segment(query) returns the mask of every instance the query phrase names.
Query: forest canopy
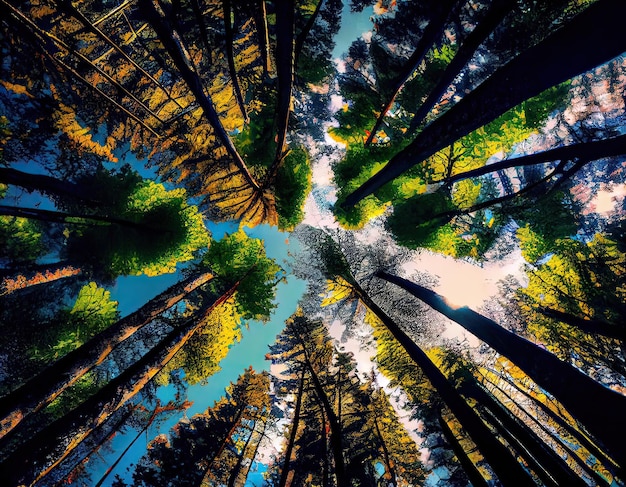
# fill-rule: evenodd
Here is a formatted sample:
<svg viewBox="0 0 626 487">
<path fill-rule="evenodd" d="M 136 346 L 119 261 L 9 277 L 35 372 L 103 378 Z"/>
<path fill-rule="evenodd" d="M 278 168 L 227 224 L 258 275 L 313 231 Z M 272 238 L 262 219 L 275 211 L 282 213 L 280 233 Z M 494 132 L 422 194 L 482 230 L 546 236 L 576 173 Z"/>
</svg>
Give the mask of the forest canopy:
<svg viewBox="0 0 626 487">
<path fill-rule="evenodd" d="M 83 0 L 0 0 L 0 475 L 3 485 L 349 487 L 584 486 L 625 486 L 626 324 L 626 39 L 623 35 L 624 0 Z"/>
</svg>

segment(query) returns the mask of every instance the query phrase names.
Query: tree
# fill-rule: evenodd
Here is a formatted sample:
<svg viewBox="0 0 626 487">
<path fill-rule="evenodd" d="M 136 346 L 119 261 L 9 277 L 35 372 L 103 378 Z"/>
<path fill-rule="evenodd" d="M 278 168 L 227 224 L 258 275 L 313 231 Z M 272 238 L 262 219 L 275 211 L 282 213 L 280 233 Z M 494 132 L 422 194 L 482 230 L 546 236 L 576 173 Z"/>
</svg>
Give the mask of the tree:
<svg viewBox="0 0 626 487">
<path fill-rule="evenodd" d="M 611 0 L 604 0 L 596 3 L 582 12 L 566 25 L 538 44 L 519 55 L 469 94 L 452 108 L 425 128 L 412 143 L 392 158 L 385 167 L 346 198 L 342 205 L 346 208 L 352 207 L 362 199 L 407 170 L 464 135 L 489 122 L 516 105 L 548 88 L 608 61 L 622 52 L 624 48 L 617 36 L 609 40 L 604 38 L 600 45 L 594 46 L 594 40 L 600 39 L 600 32 L 592 32 L 588 27 L 593 24 L 606 26 L 609 32 L 617 32 L 617 26 L 610 26 L 611 19 L 624 13 L 622 3 Z M 542 68 L 547 65 L 551 66 L 548 72 Z M 478 110 L 487 105 L 490 110 Z M 480 116 L 475 116 L 480 111 Z"/>
<path fill-rule="evenodd" d="M 183 315 L 181 324 L 175 327 L 149 351 L 88 399 L 64 416 L 44 427 L 29 440 L 6 451 L 1 468 L 13 477 L 40 479 L 66 457 L 70 451 L 113 413 L 139 392 L 156 374 L 162 370 L 183 346 L 203 327 L 212 311 L 236 295 L 238 312 L 246 319 L 266 317 L 274 306 L 271 302 L 277 273 L 280 269 L 272 260 L 265 257 L 261 241 L 247 238 L 242 230 L 214 244 L 207 254 L 216 273 L 221 274 L 220 284 L 215 291 L 202 299 L 197 312 L 188 312 L 190 316 Z M 27 463 L 15 471 L 12 465 L 16 458 L 23 458 Z M 57 443 L 67 434 L 73 438 L 69 446 L 62 446 Z"/>
<path fill-rule="evenodd" d="M 269 412 L 268 395 L 270 382 L 267 372 L 257 372 L 248 367 L 227 389 L 225 395 L 203 413 L 194 416 L 190 419 L 181 421 L 173 428 L 169 436 L 161 435 L 151 442 L 151 447 L 145 456 L 140 459 L 136 470 L 133 475 L 134 485 L 143 486 L 166 485 L 174 481 L 179 485 L 200 485 L 203 480 L 209 480 L 213 469 L 219 469 L 219 464 L 226 461 L 226 456 L 233 455 L 232 449 L 244 437 L 248 447 L 254 432 L 249 425 L 267 421 Z M 241 451 L 241 459 L 245 451 Z"/>
<path fill-rule="evenodd" d="M 456 309 L 446 303 L 445 298 L 419 285 L 382 271 L 377 276 L 400 286 L 441 313 L 459 324 L 494 348 L 499 353 L 509 358 L 524 371 L 539 385 L 554 395 L 567 409 L 575 417 L 579 420 L 613 457 L 621 465 L 625 459 L 623 448 L 615 432 L 618 427 L 610 421 L 611 425 L 607 425 L 606 417 L 617 415 L 623 409 L 626 398 L 592 379 L 537 345 L 501 327 L 491 320 L 465 307 Z M 605 418 L 599 418 L 596 412 L 595 404 L 580 399 L 582 396 L 602 401 L 605 413 Z"/>
</svg>

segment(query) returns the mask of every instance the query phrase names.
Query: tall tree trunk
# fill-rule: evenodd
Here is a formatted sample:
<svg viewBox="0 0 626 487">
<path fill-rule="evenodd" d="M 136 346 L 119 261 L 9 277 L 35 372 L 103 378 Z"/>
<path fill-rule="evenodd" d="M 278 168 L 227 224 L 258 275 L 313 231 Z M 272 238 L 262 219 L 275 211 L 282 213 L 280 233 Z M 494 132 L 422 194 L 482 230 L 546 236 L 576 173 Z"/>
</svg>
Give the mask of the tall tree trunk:
<svg viewBox="0 0 626 487">
<path fill-rule="evenodd" d="M 211 98 L 206 94 L 200 77 L 195 68 L 186 48 L 183 44 L 180 36 L 169 22 L 167 17 L 161 8 L 157 0 L 140 0 L 141 12 L 146 15 L 147 19 L 156 32 L 158 37 L 173 60 L 180 74 L 203 111 L 207 119 L 213 128 L 216 137 L 222 144 L 233 161 L 248 183 L 255 191 L 259 191 L 260 187 L 258 183 L 250 172 L 246 164 L 237 150 L 220 120 Z"/>
<path fill-rule="evenodd" d="M 558 310 L 539 306 L 534 308 L 538 312 L 543 315 L 571 326 L 589 334 L 603 336 L 609 338 L 613 338 L 622 341 L 626 341 L 626 327 L 612 324 L 602 320 L 588 319 L 583 318 Z"/>
<path fill-rule="evenodd" d="M 473 487 L 488 487 L 488 484 L 476 466 L 471 460 L 446 421 L 443 417 L 441 411 L 439 411 L 438 420 L 440 426 L 444 437 L 452 449 Z"/>
<path fill-rule="evenodd" d="M 298 339 L 300 340 L 305 359 L 305 364 L 308 369 L 310 377 L 313 383 L 316 394 L 322 405 L 327 417 L 330 428 L 330 441 L 335 467 L 335 474 L 338 486 L 348 486 L 348 478 L 343 457 L 342 434 L 339 421 L 333 409 L 329 399 L 312 365 L 308 351 L 302 337 L 298 334 Z"/>
<path fill-rule="evenodd" d="M 65 262 L 62 262 L 57 265 L 51 264 L 44 272 L 38 271 L 35 273 L 30 272 L 27 275 L 26 272 L 3 277 L 0 281 L 0 296 L 7 295 L 34 286 L 47 283 L 81 274 L 82 270 L 69 265 Z M 0 429 L 0 438 L 1 436 L 1 427 Z"/>
<path fill-rule="evenodd" d="M 559 415 L 542 402 L 521 387 L 513 381 L 505 379 L 507 384 L 511 385 L 514 389 L 525 397 L 547 417 L 549 421 L 552 421 L 578 442 L 581 446 L 592 454 L 597 459 L 615 476 L 619 471 L 619 468 L 612 459 L 608 457 L 606 453 L 598 448 L 593 441 L 588 438 L 586 434 L 580 431 L 566 421 Z M 496 387 L 504 393 L 500 387 L 492 382 L 484 376 L 483 376 L 488 382 Z M 488 369 L 493 373 L 500 377 L 498 371 Z M 603 484 L 600 481 L 599 485 Z"/>
<path fill-rule="evenodd" d="M 471 59 L 480 45 L 484 42 L 503 20 L 514 8 L 517 2 L 514 0 L 500 0 L 492 3 L 484 17 L 467 37 L 450 63 L 446 68 L 435 86 L 428 95 L 426 99 L 420 106 L 411 121 L 408 133 L 413 134 L 423 120 L 437 102 L 446 91 L 449 86 L 462 69 Z"/>
<path fill-rule="evenodd" d="M 478 447 L 485 458 L 489 463 L 500 480 L 504 485 L 536 487 L 535 483 L 529 475 L 511 454 L 509 450 L 497 439 L 468 404 L 464 400 L 444 375 L 416 343 L 411 340 L 386 313 L 376 305 L 360 286 L 356 285 L 355 290 L 359 298 L 381 321 L 388 329 L 403 348 L 420 368 L 430 382 Z"/>
<path fill-rule="evenodd" d="M 232 20 L 232 6 L 230 0 L 222 0 L 222 7 L 224 20 L 225 32 L 226 53 L 229 71 L 234 94 L 245 123 L 249 123 L 249 119 L 244 102 L 235 64 L 234 51 L 233 45 L 234 39 Z"/>
<path fill-rule="evenodd" d="M 623 468 L 626 463 L 626 446 L 622 440 L 626 435 L 626 422 L 622 421 L 626 405 L 626 397 L 602 385 L 546 350 L 519 336 L 503 328 L 493 321 L 465 307 L 456 309 L 447 304 L 443 297 L 424 287 L 380 270 L 376 275 L 401 287 L 414 296 L 457 323 L 493 348 L 500 354 L 508 358 L 540 386 L 552 394 L 573 416 L 579 420 L 613 457 L 616 462 Z M 603 414 L 598 414 L 600 406 Z"/>
<path fill-rule="evenodd" d="M 266 432 L 268 422 L 264 420 L 263 425 L 263 429 L 259 433 L 259 440 L 255 443 L 255 447 L 250 458 L 250 462 L 247 466 L 244 477 L 243 475 L 244 480 L 247 480 L 251 469 L 259 449 L 261 442 L 265 435 L 265 430 Z"/>
<path fill-rule="evenodd" d="M 380 113 L 364 144 L 365 146 L 369 146 L 380 127 L 386 114 L 389 110 L 398 94 L 412 74 L 417 69 L 424 59 L 426 55 L 442 35 L 451 11 L 457 2 L 457 0 L 441 0 L 436 6 L 426 27 L 414 51 L 405 64 L 391 89 L 391 92 L 381 108 Z"/>
<path fill-rule="evenodd" d="M 544 424 L 521 407 L 517 403 L 509 394 L 496 384 L 489 383 L 496 389 L 509 401 L 514 404 L 527 415 L 530 420 L 547 435 L 552 438 L 558 443 L 558 447 L 564 449 L 572 460 L 576 462 L 597 484 L 598 486 L 609 487 L 609 484 L 606 479 L 600 476 L 596 471 L 574 452 L 570 446 L 571 443 L 565 440 L 561 439 L 559 434 L 549 430 Z M 595 457 L 599 461 L 603 461 L 603 457 Z M 487 389 L 485 385 L 481 382 L 481 387 Z"/>
<path fill-rule="evenodd" d="M 511 108 L 553 86 L 604 63 L 626 51 L 626 37 L 621 35 L 622 20 L 626 15 L 626 3 L 620 0 L 598 0 L 567 24 L 539 43 L 518 56 L 497 71 L 489 78 L 421 132 L 411 144 L 397 154 L 378 172 L 348 196 L 342 204 L 343 208 L 350 208 L 385 184 L 453 142 L 491 121 Z"/>
<path fill-rule="evenodd" d="M 383 451 L 383 458 L 384 458 L 386 474 L 389 476 L 389 484 L 393 487 L 397 487 L 397 480 L 396 473 L 391 460 L 389 451 L 385 440 L 382 434 L 378 421 L 378 414 L 374 405 L 372 408 L 372 412 L 374 420 L 375 431 L 380 443 L 381 447 Z"/>
<path fill-rule="evenodd" d="M 264 78 L 268 78 L 271 67 L 269 48 L 269 41 L 266 6 L 265 0 L 252 0 L 259 5 L 255 9 L 254 20 L 257 32 L 259 45 L 263 62 L 263 74 Z"/>
<path fill-rule="evenodd" d="M 246 452 L 253 436 L 256 428 L 257 420 L 254 420 L 250 433 L 247 438 L 243 446 L 241 451 L 238 455 L 236 464 L 231 471 L 228 482 L 228 487 L 235 487 L 238 485 L 243 485 L 237 483 L 238 478 L 241 472 L 241 469 Z"/>
<path fill-rule="evenodd" d="M 499 429 L 498 422 L 502 427 L 503 436 L 510 432 L 509 442 L 513 444 L 517 443 L 520 447 L 515 447 L 519 454 L 528 460 L 529 464 L 536 463 L 533 469 L 537 474 L 547 485 L 551 484 L 557 487 L 565 485 L 584 487 L 588 485 L 547 445 L 525 424 L 513 415 L 482 386 L 472 377 L 464 379 L 461 392 L 466 393 L 475 399 L 491 413 L 496 421 L 491 423 Z"/>
<path fill-rule="evenodd" d="M 111 415 L 141 391 L 150 380 L 163 369 L 176 354 L 204 324 L 206 316 L 233 295 L 237 288 L 238 282 L 225 293 L 211 303 L 207 303 L 200 311 L 200 316 L 191 318 L 184 324 L 172 331 L 154 347 L 89 398 L 64 416 L 56 420 L 31 437 L 3 458 L 0 468 L 0 478 L 8 480 L 10 485 L 32 484 L 40 481 L 62 462 L 74 449 Z"/>
<path fill-rule="evenodd" d="M 279 483 L 279 487 L 285 487 L 287 483 L 287 480 L 290 467 L 290 463 L 297 435 L 297 432 L 299 425 L 305 377 L 305 368 L 303 368 L 301 372 L 293 418 L 292 421 L 291 429 L 284 455 L 285 457 L 281 472 Z"/>
<path fill-rule="evenodd" d="M 50 195 L 75 198 L 90 203 L 98 203 L 89 192 L 79 185 L 65 180 L 61 180 L 47 175 L 26 173 L 15 169 L 10 168 L 0 167 L 0 182 L 9 185 L 14 185 L 19 186 L 29 191 L 39 191 Z"/>
<path fill-rule="evenodd" d="M 433 183 L 442 182 L 448 184 L 514 167 L 521 167 L 535 165 L 549 162 L 569 160 L 581 160 L 590 162 L 598 159 L 626 154 L 626 135 L 622 135 L 612 138 L 588 142 L 578 143 L 556 148 L 533 154 L 507 159 L 447 177 L 441 181 L 434 181 Z"/>
<path fill-rule="evenodd" d="M 142 232 L 147 232 L 160 234 L 169 232 L 168 230 L 161 228 L 111 216 L 104 216 L 70 212 L 63 212 L 52 210 L 46 210 L 35 208 L 28 208 L 0 205 L 0 215 L 18 217 L 53 223 L 72 224 L 90 226 L 96 226 L 104 224 L 113 225 L 117 225 Z"/>
<path fill-rule="evenodd" d="M 285 146 L 290 116 L 294 74 L 294 35 L 295 21 L 294 2 L 290 0 L 277 0 L 276 5 L 276 65 L 278 81 L 278 86 L 276 116 L 277 143 L 275 156 L 264 183 L 264 187 L 272 184 L 285 156 Z"/>
<path fill-rule="evenodd" d="M 295 42 L 294 53 L 294 67 L 297 69 L 298 64 L 300 56 L 301 56 L 303 47 L 307 37 L 319 15 L 319 13 L 324 3 L 324 0 L 318 0 L 315 10 L 308 19 L 305 25 L 301 31 L 296 38 Z"/>
<path fill-rule="evenodd" d="M 169 288 L 149 301 L 136 311 L 118 321 L 93 337 L 85 343 L 50 365 L 14 391 L 0 399 L 0 426 L 0 450 L 5 443 L 5 436 L 17 426 L 26 416 L 43 408 L 95 367 L 103 362 L 117 346 L 168 309 L 178 303 L 199 287 L 213 279 L 213 274 L 202 272 L 193 275 Z"/>
</svg>

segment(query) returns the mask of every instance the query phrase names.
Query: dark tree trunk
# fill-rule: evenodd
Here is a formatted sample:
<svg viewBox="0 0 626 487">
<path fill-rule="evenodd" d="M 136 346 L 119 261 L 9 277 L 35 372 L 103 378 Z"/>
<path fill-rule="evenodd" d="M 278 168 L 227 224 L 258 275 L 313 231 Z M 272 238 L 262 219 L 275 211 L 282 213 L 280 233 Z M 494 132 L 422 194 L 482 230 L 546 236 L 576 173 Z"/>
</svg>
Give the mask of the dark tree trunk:
<svg viewBox="0 0 626 487">
<path fill-rule="evenodd" d="M 450 409 L 477 446 L 500 480 L 504 485 L 536 487 L 535 483 L 529 475 L 516 460 L 509 451 L 492 433 L 473 410 L 460 395 L 448 380 L 430 359 L 398 326 L 384 311 L 377 306 L 361 288 L 355 288 L 359 297 L 363 302 L 384 324 L 403 348 L 420 368 L 446 404 Z"/>
<path fill-rule="evenodd" d="M 92 338 L 81 346 L 50 365 L 37 375 L 11 393 L 0 399 L 1 437 L 0 448 L 8 441 L 7 434 L 21 422 L 24 417 L 43 408 L 97 365 L 102 363 L 116 347 L 143 327 L 151 322 L 159 315 L 179 302 L 200 286 L 214 278 L 211 273 L 198 273 L 172 286 L 148 302 L 136 311 L 118 321 Z"/>
<path fill-rule="evenodd" d="M 204 324 L 204 318 L 214 309 L 232 296 L 236 289 L 237 284 L 211 303 L 207 303 L 199 313 L 199 317 L 191 318 L 184 324 L 172 331 L 154 347 L 133 364 L 81 404 L 34 435 L 3 458 L 0 468 L 0 477 L 8 481 L 10 485 L 32 484 L 40 481 L 62 462 L 76 447 L 115 412 L 141 391 L 150 380 L 165 367 L 174 356 Z M 68 439 L 69 443 L 63 440 Z"/>
<path fill-rule="evenodd" d="M 545 434 L 551 437 L 557 442 L 559 443 L 559 447 L 564 449 L 571 458 L 596 482 L 598 486 L 609 487 L 607 480 L 602 477 L 589 465 L 574 452 L 570 446 L 570 443 L 561 439 L 559 434 L 549 430 L 543 423 L 530 414 L 523 408 L 505 391 L 498 384 L 491 384 L 512 403 L 513 403 L 529 417 L 535 425 L 541 429 Z M 598 461 L 604 462 L 604 457 L 594 455 Z M 531 399 L 533 403 L 537 402 L 530 396 L 526 395 L 525 397 Z M 570 428 L 565 428 L 568 433 L 571 434 Z M 484 384 L 481 384 L 481 387 L 486 388 Z"/>
<path fill-rule="evenodd" d="M 381 447 L 383 451 L 383 455 L 385 464 L 385 469 L 389 476 L 389 483 L 393 487 L 397 487 L 397 480 L 396 473 L 391 460 L 389 451 L 385 440 L 380 429 L 378 421 L 378 414 L 375 408 L 372 408 L 372 413 L 374 417 L 374 423 L 376 434 L 379 440 Z"/>
<path fill-rule="evenodd" d="M 432 12 L 430 20 L 423 33 L 414 51 L 405 64 L 392 87 L 391 92 L 381 108 L 380 113 L 371 131 L 364 144 L 365 146 L 369 146 L 380 127 L 386 114 L 389 110 L 398 94 L 412 74 L 422 62 L 429 51 L 442 35 L 451 11 L 458 0 L 442 0 L 436 4 L 436 9 Z"/>
<path fill-rule="evenodd" d="M 446 440 L 452 449 L 473 487 L 488 487 L 488 484 L 474 463 L 470 459 L 457 438 L 456 437 L 443 417 L 441 411 L 438 413 L 438 421 L 444 436 Z"/>
<path fill-rule="evenodd" d="M 238 478 L 241 472 L 241 468 L 244 460 L 246 451 L 251 441 L 253 434 L 254 436 L 257 421 L 255 420 L 251 429 L 250 433 L 247 438 L 243 446 L 241 451 L 238 455 L 236 464 L 231 471 L 228 482 L 228 487 L 236 487 Z"/>
<path fill-rule="evenodd" d="M 255 10 L 254 19 L 258 37 L 259 45 L 263 62 L 263 74 L 266 79 L 269 74 L 270 66 L 269 40 L 267 20 L 267 14 L 265 0 L 256 0 L 258 6 Z"/>
<path fill-rule="evenodd" d="M 519 446 L 515 447 L 519 454 L 531 464 L 535 463 L 534 472 L 548 485 L 552 484 L 556 487 L 565 485 L 584 487 L 588 485 L 548 446 L 525 424 L 515 417 L 472 377 L 464 380 L 461 392 L 473 397 L 491 413 L 496 421 L 491 423 L 502 432 L 503 436 L 509 435 L 508 441 L 513 445 L 518 444 Z M 501 424 L 501 430 L 497 423 Z"/>
<path fill-rule="evenodd" d="M 141 12 L 146 16 L 148 21 L 156 32 L 158 37 L 173 60 L 182 78 L 188 86 L 191 92 L 198 103 L 215 132 L 215 136 L 220 141 L 235 164 L 251 187 L 257 191 L 261 188 L 250 172 L 241 156 L 238 152 L 220 120 L 212 100 L 206 95 L 201 78 L 197 72 L 179 35 L 170 23 L 166 15 L 162 10 L 157 0 L 140 0 Z"/>
<path fill-rule="evenodd" d="M 293 451 L 298 430 L 301 411 L 301 407 L 304 387 L 305 374 L 305 370 L 303 367 L 301 374 L 296 402 L 294 410 L 294 415 L 292 422 L 290 434 L 284 455 L 285 459 L 282 467 L 280 480 L 279 483 L 279 487 L 284 487 L 286 486 L 290 465 L 291 458 Z"/>
<path fill-rule="evenodd" d="M 278 86 L 276 116 L 277 144 L 274 160 L 264 183 L 264 187 L 272 184 L 285 156 L 285 145 L 288 129 L 291 105 L 294 74 L 294 24 L 295 20 L 294 3 L 290 0 L 278 0 L 276 4 L 276 65 L 278 81 Z"/>
<path fill-rule="evenodd" d="M 437 102 L 446 91 L 457 75 L 470 60 L 478 48 L 489 36 L 509 13 L 513 10 L 517 2 L 514 0 L 500 0 L 492 3 L 486 15 L 478 24 L 475 28 L 467 37 L 433 89 L 428 95 L 426 99 L 420 106 L 411 121 L 409 129 L 407 133 L 412 134 Z"/>
<path fill-rule="evenodd" d="M 573 144 L 537 153 L 524 156 L 511 158 L 475 169 L 450 176 L 441 181 L 450 184 L 466 179 L 476 177 L 509 168 L 535 165 L 550 162 L 557 161 L 572 160 L 576 159 L 590 162 L 598 159 L 626 154 L 626 135 L 621 135 L 616 137 L 602 140 Z M 435 180 L 433 183 L 440 182 Z"/>
<path fill-rule="evenodd" d="M 0 167 L 0 182 L 9 185 L 14 185 L 19 186 L 29 191 L 39 191 L 46 194 L 63 197 L 69 197 L 78 199 L 88 203 L 99 203 L 93 199 L 91 194 L 81 186 L 66 180 L 62 180 L 46 175 L 26 173 L 15 169 Z"/>
<path fill-rule="evenodd" d="M 626 422 L 622 421 L 626 405 L 626 397 L 604 386 L 542 348 L 523 338 L 501 327 L 493 321 L 465 307 L 456 309 L 448 305 L 443 297 L 421 286 L 380 270 L 376 275 L 401 287 L 442 314 L 460 325 L 493 348 L 500 354 L 508 358 L 540 386 L 552 394 L 573 416 L 579 420 L 613 457 L 616 462 L 623 468 L 626 457 L 626 446 L 622 440 L 626 435 Z M 599 414 L 598 405 L 601 405 L 602 414 Z"/>
<path fill-rule="evenodd" d="M 603 336 L 609 338 L 613 338 L 622 341 L 626 340 L 626 328 L 600 320 L 585 319 L 565 312 L 544 307 L 538 306 L 535 310 L 545 316 L 556 320 L 571 326 L 589 334 Z"/>
<path fill-rule="evenodd" d="M 237 102 L 245 122 L 245 123 L 249 123 L 249 119 L 247 114 L 244 100 L 239 82 L 235 64 L 233 44 L 234 40 L 232 20 L 231 22 L 232 7 L 230 0 L 222 0 L 222 4 L 226 39 L 225 38 L 227 59 L 231 81 L 233 85 L 233 89 Z"/>
<path fill-rule="evenodd" d="M 424 129 L 411 144 L 397 154 L 377 173 L 347 197 L 342 206 L 349 209 L 385 184 L 453 142 L 491 121 L 511 108 L 553 86 L 604 63 L 626 51 L 626 37 L 621 35 L 622 20 L 626 15 L 626 3 L 620 0 L 599 0 L 547 38 L 518 56 L 494 74 L 444 114 Z"/>
<path fill-rule="evenodd" d="M 208 60 L 208 64 L 212 65 L 213 61 L 212 58 L 212 51 L 208 30 L 204 21 L 200 3 L 200 0 L 190 0 L 190 1 L 196 22 L 200 31 L 200 36 L 204 49 L 204 53 Z"/>
<path fill-rule="evenodd" d="M 328 420 L 330 431 L 330 443 L 334 461 L 335 470 L 335 474 L 338 486 L 348 486 L 348 478 L 343 457 L 342 434 L 339 420 L 333 409 L 329 399 L 312 365 L 306 345 L 298 334 L 298 339 L 300 340 L 305 359 L 305 365 L 308 369 L 316 394 L 322 405 Z"/>
<path fill-rule="evenodd" d="M 324 3 L 324 0 L 318 0 L 315 11 L 313 13 L 309 18 L 306 23 L 302 30 L 298 35 L 295 41 L 294 54 L 294 67 L 297 68 L 299 59 L 301 55 L 303 47 L 307 37 L 315 22 Z"/>
<path fill-rule="evenodd" d="M 157 234 L 167 233 L 168 230 L 161 228 L 111 216 L 103 216 L 71 212 L 71 213 L 52 210 L 46 210 L 35 208 L 26 208 L 0 205 L 0 215 L 18 217 L 53 223 L 72 224 L 90 226 L 96 226 L 104 224 L 113 225 L 117 225 L 142 232 L 159 233 Z"/>
</svg>

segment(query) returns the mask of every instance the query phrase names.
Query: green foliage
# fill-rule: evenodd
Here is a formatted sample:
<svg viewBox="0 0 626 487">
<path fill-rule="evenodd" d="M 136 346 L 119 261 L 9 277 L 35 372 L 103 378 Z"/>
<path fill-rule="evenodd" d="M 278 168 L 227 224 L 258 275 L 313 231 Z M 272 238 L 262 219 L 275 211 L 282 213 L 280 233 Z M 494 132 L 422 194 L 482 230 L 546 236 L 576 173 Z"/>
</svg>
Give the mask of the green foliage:
<svg viewBox="0 0 626 487">
<path fill-rule="evenodd" d="M 541 126 L 552 112 L 556 111 L 560 111 L 564 109 L 567 101 L 571 84 L 571 81 L 567 81 L 550 88 L 538 95 L 525 101 L 521 104 L 525 117 L 525 123 L 528 128 L 537 129 Z"/>
<path fill-rule="evenodd" d="M 279 274 L 282 270 L 273 259 L 266 257 L 263 241 L 248 237 L 242 229 L 236 232 L 212 243 L 203 258 L 203 263 L 211 268 L 214 273 L 221 281 L 226 289 L 238 283 L 236 298 L 237 303 L 236 308 L 238 313 L 245 319 L 252 319 L 265 320 L 275 305 L 272 301 L 274 297 L 274 287 L 277 283 Z"/>
<path fill-rule="evenodd" d="M 72 258 L 88 263 L 93 269 L 103 269 L 111 276 L 135 274 L 145 274 L 151 276 L 175 272 L 177 263 L 195 259 L 195 252 L 207 246 L 209 242 L 209 236 L 198 208 L 186 203 L 186 190 L 180 189 L 168 190 L 161 184 L 146 180 L 137 184 L 124 202 L 124 206 L 115 217 L 134 223 L 135 227 L 117 224 L 73 228 L 68 243 L 68 253 Z"/>
<path fill-rule="evenodd" d="M 285 158 L 277 174 L 275 185 L 276 206 L 279 217 L 279 228 L 282 230 L 292 230 L 302 219 L 304 215 L 303 208 L 305 200 L 311 188 L 311 170 L 306 150 L 299 146 L 292 149 Z"/>
<path fill-rule="evenodd" d="M 529 224 L 526 225 L 517 229 L 516 234 L 520 244 L 522 254 L 526 261 L 533 264 L 549 252 L 549 247 L 543 238 L 537 233 L 532 230 Z"/>
<path fill-rule="evenodd" d="M 33 261 L 45 252 L 41 227 L 39 222 L 24 218 L 7 216 L 0 216 L 0 259 L 7 259 L 13 262 L 22 262 Z"/>
<path fill-rule="evenodd" d="M 47 406 L 44 411 L 52 420 L 58 419 L 69 412 L 84 401 L 86 397 L 88 397 L 97 392 L 99 386 L 97 376 L 91 371 L 85 374 L 75 383 Z"/>
<path fill-rule="evenodd" d="M 237 311 L 235 304 L 236 300 L 231 299 L 209 314 L 200 330 L 192 336 L 188 342 L 172 359 L 156 377 L 155 381 L 161 385 L 169 384 L 170 373 L 181 368 L 185 374 L 185 381 L 190 385 L 199 383 L 206 384 L 209 378 L 221 369 L 219 364 L 227 355 L 231 347 L 241 339 L 241 317 Z"/>
<path fill-rule="evenodd" d="M 38 335 L 37 344 L 31 352 L 33 357 L 46 363 L 50 362 L 77 348 L 99 332 L 105 329 L 118 319 L 117 302 L 110 299 L 110 292 L 100 287 L 95 282 L 91 282 L 82 287 L 72 307 L 60 310 L 44 332 Z"/>
<path fill-rule="evenodd" d="M 448 212 L 454 208 L 449 195 L 442 191 L 415 196 L 394 206 L 394 210 L 386 222 L 386 226 L 392 233 L 399 244 L 412 248 L 424 246 L 437 230 L 447 223 L 452 218 L 432 218 L 436 214 Z"/>
</svg>

